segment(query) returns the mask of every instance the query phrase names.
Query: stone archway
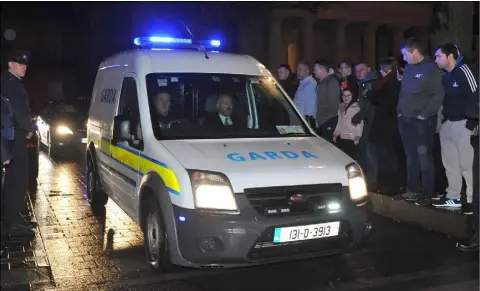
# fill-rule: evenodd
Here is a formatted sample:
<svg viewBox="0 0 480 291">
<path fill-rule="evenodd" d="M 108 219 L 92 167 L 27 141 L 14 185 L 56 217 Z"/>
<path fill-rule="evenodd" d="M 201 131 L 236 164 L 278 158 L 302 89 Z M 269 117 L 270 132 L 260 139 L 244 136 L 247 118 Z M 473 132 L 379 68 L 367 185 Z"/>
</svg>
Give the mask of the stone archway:
<svg viewBox="0 0 480 291">
<path fill-rule="evenodd" d="M 295 17 L 291 16 L 284 19 L 281 25 L 282 35 L 282 39 L 281 41 L 282 45 L 281 49 L 282 53 L 280 54 L 282 59 L 282 63 L 288 63 L 291 69 L 295 70 L 297 64 L 302 56 L 301 51 L 302 46 L 301 23 L 302 19 L 299 17 Z"/>
</svg>

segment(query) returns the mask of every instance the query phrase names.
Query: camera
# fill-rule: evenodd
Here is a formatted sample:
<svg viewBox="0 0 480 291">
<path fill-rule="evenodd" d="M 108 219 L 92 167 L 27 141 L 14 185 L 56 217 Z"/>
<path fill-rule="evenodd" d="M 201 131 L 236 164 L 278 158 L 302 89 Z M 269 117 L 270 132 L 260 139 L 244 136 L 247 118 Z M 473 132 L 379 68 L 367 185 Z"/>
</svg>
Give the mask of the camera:
<svg viewBox="0 0 480 291">
<path fill-rule="evenodd" d="M 364 83 L 360 84 L 360 94 L 363 99 L 367 99 L 370 91 L 372 90 L 372 83 L 370 82 L 366 83 Z"/>
</svg>

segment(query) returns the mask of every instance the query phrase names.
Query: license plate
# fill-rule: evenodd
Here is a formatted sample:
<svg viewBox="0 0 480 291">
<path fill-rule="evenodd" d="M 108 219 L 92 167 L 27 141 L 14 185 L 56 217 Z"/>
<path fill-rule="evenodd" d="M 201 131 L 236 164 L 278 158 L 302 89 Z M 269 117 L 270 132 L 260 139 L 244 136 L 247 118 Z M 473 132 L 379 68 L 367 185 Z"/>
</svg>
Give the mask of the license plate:
<svg viewBox="0 0 480 291">
<path fill-rule="evenodd" d="M 329 222 L 331 223 L 314 224 L 310 225 L 279 228 L 274 228 L 274 237 L 273 242 L 278 243 L 308 240 L 336 236 L 339 234 L 340 222 Z"/>
<path fill-rule="evenodd" d="M 87 138 L 81 138 L 81 143 L 87 143 Z"/>
</svg>

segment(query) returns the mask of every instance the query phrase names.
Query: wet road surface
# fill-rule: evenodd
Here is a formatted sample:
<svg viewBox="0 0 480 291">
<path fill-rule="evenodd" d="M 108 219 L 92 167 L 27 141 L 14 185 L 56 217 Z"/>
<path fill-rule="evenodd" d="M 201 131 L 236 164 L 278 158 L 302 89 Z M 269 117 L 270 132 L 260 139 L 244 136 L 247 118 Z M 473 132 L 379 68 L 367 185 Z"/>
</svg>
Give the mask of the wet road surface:
<svg viewBox="0 0 480 291">
<path fill-rule="evenodd" d="M 445 236 L 375 215 L 372 237 L 367 245 L 345 255 L 233 270 L 199 270 L 180 268 L 168 274 L 156 274 L 144 261 L 142 233 L 137 225 L 111 200 L 107 204 L 104 213 L 93 215 L 85 195 L 85 170 L 81 157 L 76 161 L 53 161 L 41 152 L 40 159 L 40 171 L 36 194 L 31 197 L 36 218 L 39 225 L 36 243 L 41 258 L 45 259 L 45 266 L 49 266 L 51 272 L 36 284 L 32 284 L 32 289 L 48 290 L 42 283 L 51 278 L 53 290 L 189 290 L 204 291 L 277 290 L 293 291 L 348 290 L 437 290 L 457 290 L 461 291 L 478 290 L 478 255 L 458 252 L 455 248 L 456 241 Z"/>
</svg>

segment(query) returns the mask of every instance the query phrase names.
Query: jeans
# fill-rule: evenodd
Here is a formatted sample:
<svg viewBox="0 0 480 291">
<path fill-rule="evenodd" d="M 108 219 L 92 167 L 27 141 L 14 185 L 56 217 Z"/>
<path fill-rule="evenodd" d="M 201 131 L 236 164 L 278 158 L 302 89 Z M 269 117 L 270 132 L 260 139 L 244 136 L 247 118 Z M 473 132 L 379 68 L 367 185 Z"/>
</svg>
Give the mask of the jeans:
<svg viewBox="0 0 480 291">
<path fill-rule="evenodd" d="M 405 151 L 407 162 L 407 189 L 412 192 L 417 193 L 422 193 L 425 198 L 432 198 L 435 194 L 435 166 L 433 154 L 434 140 L 435 131 L 436 131 L 437 116 L 436 115 L 424 120 L 400 116 L 398 121 L 400 134 Z M 420 182 L 419 175 L 421 175 L 421 184 Z M 420 190 L 423 185 L 423 191 Z"/>
</svg>

